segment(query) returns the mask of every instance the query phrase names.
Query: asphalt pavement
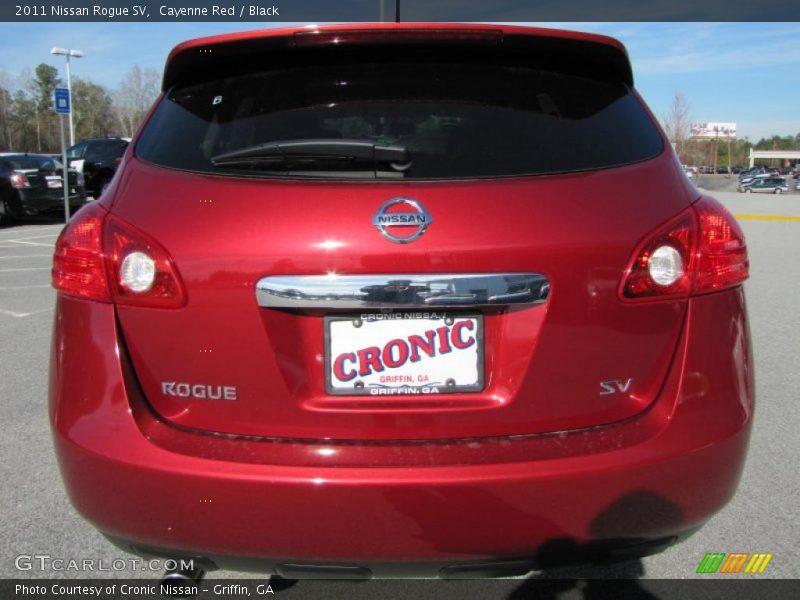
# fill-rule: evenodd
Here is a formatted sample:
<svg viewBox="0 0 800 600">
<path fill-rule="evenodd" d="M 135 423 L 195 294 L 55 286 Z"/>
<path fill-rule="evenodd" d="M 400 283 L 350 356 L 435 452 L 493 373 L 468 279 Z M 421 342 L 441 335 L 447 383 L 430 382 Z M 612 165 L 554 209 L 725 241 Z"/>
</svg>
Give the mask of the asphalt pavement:
<svg viewBox="0 0 800 600">
<path fill-rule="evenodd" d="M 800 578 L 800 509 L 800 470 L 796 464 L 800 453 L 800 401 L 800 312 L 797 308 L 800 285 L 800 192 L 776 196 L 717 191 L 712 193 L 738 215 L 750 248 L 751 276 L 746 288 L 755 358 L 757 389 L 757 407 L 751 447 L 739 490 L 733 501 L 693 537 L 659 555 L 614 566 L 561 569 L 533 577 L 594 577 L 691 578 L 706 552 L 767 552 L 775 554 L 762 578 Z M 69 571 L 17 570 L 14 559 L 21 555 L 47 555 L 65 558 L 128 559 L 78 516 L 65 495 L 53 452 L 46 410 L 48 357 L 53 317 L 54 293 L 49 284 L 52 249 L 61 224 L 23 224 L 0 229 L 0 422 L 4 430 L 0 442 L 3 493 L 0 498 L 0 578 L 86 577 L 92 574 Z M 481 594 L 505 599 L 524 584 L 517 580 L 504 580 Z M 406 595 L 409 584 L 400 581 L 375 583 L 385 596 Z M 159 577 L 159 572 L 138 572 L 128 568 L 102 573 L 102 577 Z M 214 578 L 240 578 L 241 573 L 215 572 Z M 292 595 L 302 594 L 304 581 L 293 588 Z M 347 595 L 347 583 L 335 595 Z"/>
</svg>

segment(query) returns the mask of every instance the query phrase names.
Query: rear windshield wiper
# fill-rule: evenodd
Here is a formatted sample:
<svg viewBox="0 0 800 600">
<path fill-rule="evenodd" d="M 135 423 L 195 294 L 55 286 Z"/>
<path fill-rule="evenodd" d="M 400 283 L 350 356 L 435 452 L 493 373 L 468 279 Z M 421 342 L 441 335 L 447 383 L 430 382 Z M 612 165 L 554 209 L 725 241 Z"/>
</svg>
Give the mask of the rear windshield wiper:
<svg viewBox="0 0 800 600">
<path fill-rule="evenodd" d="M 392 145 L 382 145 L 368 140 L 346 139 L 300 139 L 271 142 L 243 148 L 213 156 L 210 160 L 215 166 L 236 165 L 251 165 L 255 163 L 289 161 L 296 159 L 308 162 L 318 159 L 325 161 L 342 161 L 347 162 L 360 161 L 374 163 L 405 163 L 409 160 L 406 146 Z"/>
</svg>

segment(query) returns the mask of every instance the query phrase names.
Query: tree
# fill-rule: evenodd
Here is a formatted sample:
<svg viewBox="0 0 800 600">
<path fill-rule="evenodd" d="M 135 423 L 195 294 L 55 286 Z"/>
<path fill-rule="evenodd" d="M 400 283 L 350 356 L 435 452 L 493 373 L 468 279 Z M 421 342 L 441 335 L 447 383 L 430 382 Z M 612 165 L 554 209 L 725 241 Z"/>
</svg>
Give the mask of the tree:
<svg viewBox="0 0 800 600">
<path fill-rule="evenodd" d="M 76 78 L 73 82 L 72 88 L 73 96 L 74 123 L 77 140 L 93 137 L 105 136 L 114 133 L 116 128 L 111 96 L 105 88 L 90 81 Z"/>
<path fill-rule="evenodd" d="M 663 118 L 663 123 L 665 131 L 669 139 L 675 146 L 676 152 L 683 162 L 685 162 L 684 158 L 686 142 L 689 137 L 691 124 L 690 109 L 690 104 L 688 100 L 682 92 L 678 91 L 674 96 L 668 112 Z"/>
<path fill-rule="evenodd" d="M 35 68 L 35 78 L 33 82 L 37 105 L 37 109 L 42 112 L 52 110 L 53 106 L 53 97 L 55 88 L 61 84 L 61 80 L 58 76 L 58 70 L 53 66 L 42 63 Z"/>
<path fill-rule="evenodd" d="M 38 151 L 52 152 L 60 146 L 60 137 L 58 127 L 58 117 L 53 110 L 53 97 L 55 88 L 61 85 L 61 80 L 58 76 L 58 70 L 53 66 L 42 63 L 34 69 L 34 77 L 28 84 L 30 93 L 35 105 L 35 114 L 37 130 L 37 141 Z"/>
<path fill-rule="evenodd" d="M 114 109 L 123 135 L 131 137 L 143 119 L 159 92 L 159 74 L 157 70 L 152 68 L 142 69 L 139 65 L 135 65 L 132 69 L 125 74 L 119 88 L 114 95 Z"/>
<path fill-rule="evenodd" d="M 11 149 L 13 145 L 11 132 L 12 130 L 11 116 L 12 116 L 11 108 L 13 100 L 9 91 L 4 87 L 0 86 L 0 151 L 7 149 Z"/>
<path fill-rule="evenodd" d="M 22 90 L 18 90 L 14 96 L 12 102 L 11 119 L 13 131 L 13 135 L 14 149 L 18 151 L 36 151 L 38 146 L 37 125 L 37 110 L 35 101 L 31 98 Z"/>
</svg>

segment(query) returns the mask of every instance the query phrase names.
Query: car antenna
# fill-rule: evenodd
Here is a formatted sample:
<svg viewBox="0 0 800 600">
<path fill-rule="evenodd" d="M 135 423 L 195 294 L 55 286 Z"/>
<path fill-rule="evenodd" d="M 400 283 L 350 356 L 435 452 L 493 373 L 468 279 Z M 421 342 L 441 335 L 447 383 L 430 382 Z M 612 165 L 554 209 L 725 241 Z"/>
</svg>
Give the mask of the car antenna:
<svg viewBox="0 0 800 600">
<path fill-rule="evenodd" d="M 400 0 L 396 0 L 396 13 L 395 22 L 399 23 L 401 19 L 400 18 Z"/>
</svg>

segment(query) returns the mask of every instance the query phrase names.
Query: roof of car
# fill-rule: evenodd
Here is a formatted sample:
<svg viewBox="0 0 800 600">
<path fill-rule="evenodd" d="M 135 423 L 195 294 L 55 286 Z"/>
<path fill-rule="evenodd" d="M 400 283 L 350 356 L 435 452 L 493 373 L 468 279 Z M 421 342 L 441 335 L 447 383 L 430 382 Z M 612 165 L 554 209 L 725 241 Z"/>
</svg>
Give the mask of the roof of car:
<svg viewBox="0 0 800 600">
<path fill-rule="evenodd" d="M 73 146 L 83 143 L 98 141 L 113 141 L 120 140 L 130 142 L 131 138 L 119 136 L 104 136 L 100 137 L 88 138 L 82 139 L 77 141 Z"/>
<path fill-rule="evenodd" d="M 0 157 L 19 156 L 38 157 L 51 158 L 57 155 L 52 154 L 44 153 L 25 152 L 22 151 L 18 152 L 0 152 Z"/>
<path fill-rule="evenodd" d="M 633 86 L 633 77 L 626 48 L 618 39 L 603 35 L 564 30 L 506 25 L 442 23 L 375 23 L 342 25 L 310 26 L 255 30 L 191 39 L 174 47 L 167 58 L 162 83 L 162 91 L 167 90 L 189 74 L 193 76 L 218 69 L 221 61 L 255 51 L 263 54 L 278 47 L 283 49 L 300 47 L 313 44 L 316 35 L 318 40 L 325 40 L 330 48 L 352 44 L 355 36 L 361 36 L 357 43 L 385 43 L 388 39 L 398 44 L 421 41 L 435 41 L 439 37 L 466 43 L 493 36 L 501 43 L 508 39 L 530 38 L 552 43 L 554 53 L 563 52 L 565 44 L 585 48 L 581 59 L 595 62 L 600 61 L 616 74 L 616 79 Z M 342 33 L 342 39 L 336 39 L 335 33 Z"/>
</svg>

